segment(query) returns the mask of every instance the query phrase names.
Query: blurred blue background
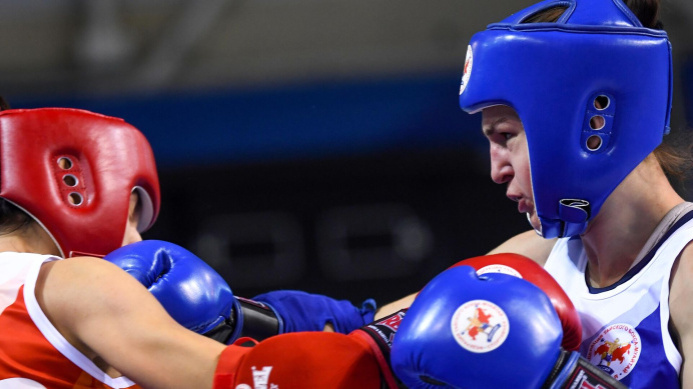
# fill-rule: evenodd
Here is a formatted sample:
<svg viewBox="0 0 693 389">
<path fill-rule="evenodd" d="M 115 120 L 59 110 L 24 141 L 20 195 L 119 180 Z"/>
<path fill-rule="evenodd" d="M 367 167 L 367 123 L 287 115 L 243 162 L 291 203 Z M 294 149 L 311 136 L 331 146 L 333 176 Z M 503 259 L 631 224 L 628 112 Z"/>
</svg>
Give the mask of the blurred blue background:
<svg viewBox="0 0 693 389">
<path fill-rule="evenodd" d="M 156 226 L 144 237 L 170 240 L 192 249 L 224 275 L 236 293 L 248 296 L 271 289 L 296 288 L 357 300 L 372 297 L 384 302 L 418 290 L 431 276 L 460 259 L 482 254 L 528 226 L 504 194 L 504 188 L 491 183 L 485 142 L 479 128 L 479 117 L 464 114 L 457 106 L 458 86 L 467 45 L 473 33 L 534 1 L 488 0 L 482 3 L 462 0 L 417 1 L 265 0 L 209 0 L 202 3 L 182 0 L 14 1 L 0 0 L 0 52 L 0 90 L 14 108 L 53 106 L 81 108 L 120 117 L 139 128 L 150 140 L 159 166 L 163 197 L 162 212 Z M 693 69 L 690 34 L 693 6 L 682 0 L 663 1 L 662 18 L 673 42 L 675 62 L 675 101 L 673 127 L 684 132 L 693 112 Z"/>
</svg>

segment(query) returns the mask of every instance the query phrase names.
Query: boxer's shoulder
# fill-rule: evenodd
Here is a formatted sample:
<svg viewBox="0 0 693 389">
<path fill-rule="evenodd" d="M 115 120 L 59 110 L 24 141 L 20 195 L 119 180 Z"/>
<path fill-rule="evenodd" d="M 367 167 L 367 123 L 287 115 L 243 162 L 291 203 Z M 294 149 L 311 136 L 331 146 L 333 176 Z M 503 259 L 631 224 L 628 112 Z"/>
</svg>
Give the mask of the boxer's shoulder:
<svg viewBox="0 0 693 389">
<path fill-rule="evenodd" d="M 690 279 L 693 279 L 693 246 L 690 242 L 682 251 L 672 270 L 670 285 L 669 305 L 670 317 L 670 329 L 672 332 L 672 336 L 680 353 L 685 357 L 693 353 L 693 305 L 689 304 L 693 296 L 693 284 Z M 679 375 L 686 386 L 693 382 L 693 369 L 689 368 L 685 368 L 685 363 Z"/>
<path fill-rule="evenodd" d="M 68 285 L 76 285 L 79 281 L 77 277 L 83 276 L 83 280 L 85 281 L 103 274 L 109 277 L 113 272 L 120 273 L 119 269 L 106 261 L 99 258 L 91 257 L 74 257 L 46 262 L 41 266 L 37 282 L 37 288 L 43 284 L 49 277 L 56 282 Z"/>
<path fill-rule="evenodd" d="M 546 239 L 539 236 L 534 230 L 530 230 L 516 235 L 512 237 L 493 249 L 487 254 L 508 253 L 516 253 L 527 257 L 543 266 L 545 263 L 557 239 Z"/>
<path fill-rule="evenodd" d="M 62 323 L 77 321 L 82 313 L 93 319 L 97 317 L 97 313 L 107 313 L 115 307 L 141 303 L 142 297 L 148 295 L 146 289 L 142 288 L 137 281 L 116 266 L 101 259 L 90 257 L 75 257 L 44 263 L 37 278 L 34 291 L 38 304 L 51 321 Z"/>
<path fill-rule="evenodd" d="M 672 319 L 677 330 L 677 332 L 682 330 L 686 327 L 692 328 L 691 335 L 693 338 L 693 314 L 693 306 L 689 303 L 693 296 L 693 285 L 690 281 L 693 277 L 693 244 L 689 243 L 681 252 L 672 270 L 670 285 L 670 310 Z"/>
</svg>

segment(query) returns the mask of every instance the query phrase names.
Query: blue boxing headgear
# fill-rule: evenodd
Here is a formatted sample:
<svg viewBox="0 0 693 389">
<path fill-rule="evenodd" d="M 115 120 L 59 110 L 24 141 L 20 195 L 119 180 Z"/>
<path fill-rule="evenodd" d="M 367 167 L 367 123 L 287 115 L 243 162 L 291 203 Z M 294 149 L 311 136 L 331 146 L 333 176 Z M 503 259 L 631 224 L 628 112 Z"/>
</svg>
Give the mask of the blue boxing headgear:
<svg viewBox="0 0 693 389">
<path fill-rule="evenodd" d="M 638 164 L 658 146 L 669 129 L 672 88 L 672 69 L 671 48 L 666 32 L 645 28 L 621 0 L 546 0 L 517 13 L 473 36 L 467 52 L 467 60 L 460 90 L 460 107 L 471 114 L 493 105 L 507 105 L 515 109 L 524 127 L 528 144 L 532 184 L 536 209 L 541 225 L 541 234 L 547 238 L 580 235 L 611 193 Z M 529 18 L 556 6 L 567 7 L 556 23 L 523 23 Z"/>
</svg>

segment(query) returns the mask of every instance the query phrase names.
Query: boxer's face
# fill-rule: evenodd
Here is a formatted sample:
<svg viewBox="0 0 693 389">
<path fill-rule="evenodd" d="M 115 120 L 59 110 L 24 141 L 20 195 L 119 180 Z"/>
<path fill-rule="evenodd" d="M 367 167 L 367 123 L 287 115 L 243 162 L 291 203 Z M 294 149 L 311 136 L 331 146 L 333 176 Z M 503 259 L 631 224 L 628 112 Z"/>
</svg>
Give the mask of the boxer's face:
<svg viewBox="0 0 693 389">
<path fill-rule="evenodd" d="M 137 192 L 133 192 L 130 197 L 128 220 L 124 237 L 122 244 L 123 246 L 132 243 L 137 242 L 142 240 L 141 236 L 137 229 L 138 222 L 140 218 L 141 206 L 139 201 L 139 197 Z"/>
<path fill-rule="evenodd" d="M 535 208 L 532 188 L 528 148 L 524 130 L 520 119 L 515 110 L 508 106 L 500 105 L 487 108 L 482 111 L 482 131 L 489 141 L 491 162 L 491 176 L 494 182 L 501 184 L 507 184 L 506 196 L 512 200 L 518 202 L 518 211 L 528 215 L 530 223 L 535 229 L 539 229 L 540 224 Z"/>
</svg>

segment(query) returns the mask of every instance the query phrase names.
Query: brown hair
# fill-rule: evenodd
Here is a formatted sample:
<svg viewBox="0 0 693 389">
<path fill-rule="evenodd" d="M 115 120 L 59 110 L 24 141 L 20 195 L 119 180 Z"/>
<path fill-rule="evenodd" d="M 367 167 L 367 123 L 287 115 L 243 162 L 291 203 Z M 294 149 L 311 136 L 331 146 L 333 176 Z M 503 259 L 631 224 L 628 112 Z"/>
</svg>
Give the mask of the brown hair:
<svg viewBox="0 0 693 389">
<path fill-rule="evenodd" d="M 644 26 L 645 27 L 657 29 L 662 29 L 662 24 L 659 17 L 660 0 L 622 0 L 631 10 Z M 525 23 L 556 22 L 558 19 L 569 6 L 559 5 L 554 7 L 550 8 L 531 16 L 522 22 Z"/>
<path fill-rule="evenodd" d="M 660 0 L 622 0 L 638 18 L 645 28 L 646 27 L 656 29 L 662 29 L 663 27 L 659 17 Z"/>
<path fill-rule="evenodd" d="M 684 184 L 693 165 L 693 160 L 690 153 L 693 149 L 693 139 L 689 131 L 684 130 L 682 131 L 677 131 L 665 137 L 663 143 L 654 150 L 654 155 L 671 183 L 675 187 L 681 192 L 684 188 Z M 645 27 L 656 29 L 663 29 L 663 25 L 659 18 L 660 0 L 622 0 L 638 18 Z"/>
</svg>

